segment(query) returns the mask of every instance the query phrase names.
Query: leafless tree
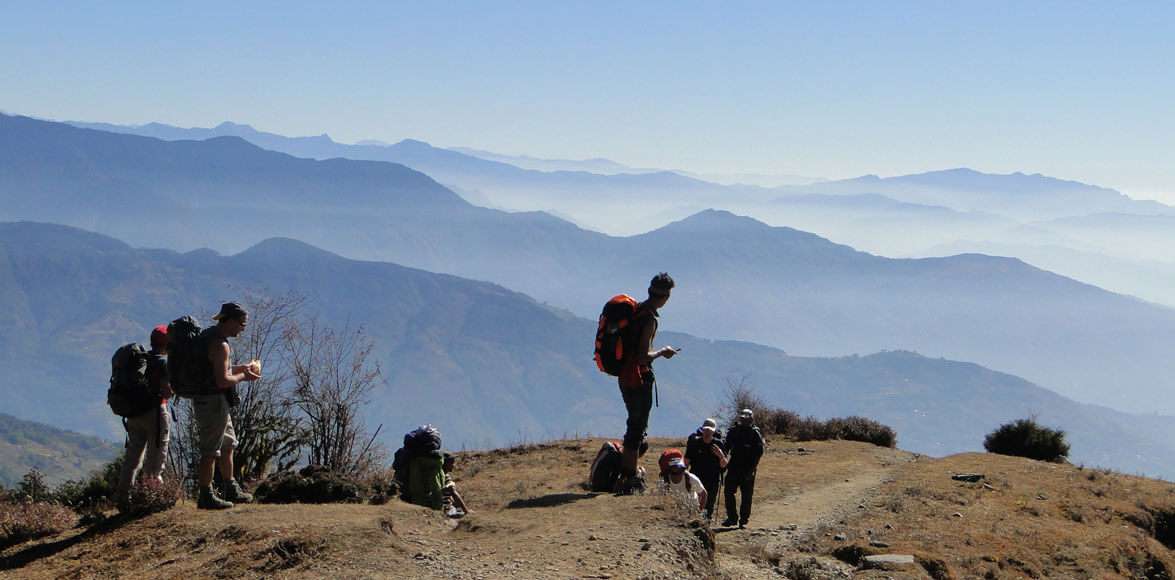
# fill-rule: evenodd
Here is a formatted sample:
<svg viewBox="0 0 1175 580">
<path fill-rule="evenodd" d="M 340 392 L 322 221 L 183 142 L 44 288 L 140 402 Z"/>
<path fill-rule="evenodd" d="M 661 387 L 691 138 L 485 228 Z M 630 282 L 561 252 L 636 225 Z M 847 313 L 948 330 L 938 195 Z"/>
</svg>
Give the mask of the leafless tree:
<svg viewBox="0 0 1175 580">
<path fill-rule="evenodd" d="M 324 326 L 315 318 L 308 318 L 287 328 L 284 342 L 293 382 L 293 402 L 304 415 L 308 458 L 311 463 L 323 466 L 337 473 L 349 475 L 363 475 L 382 459 L 382 453 L 371 448 L 374 437 L 368 436 L 359 413 L 369 394 L 381 377 L 379 364 L 371 361 L 373 342 L 360 328 L 352 329 L 349 324 L 338 330 Z"/>
<path fill-rule="evenodd" d="M 733 425 L 741 409 L 751 409 L 757 417 L 763 417 L 764 412 L 769 408 L 754 390 L 751 384 L 751 376 L 748 372 L 737 376 L 729 376 L 725 379 L 726 385 L 726 397 L 718 411 L 718 416 L 726 426 Z"/>
<path fill-rule="evenodd" d="M 288 470 L 300 459 L 304 438 L 304 429 L 292 396 L 293 380 L 284 340 L 306 301 L 302 294 L 291 293 L 278 296 L 250 296 L 244 300 L 250 323 L 245 332 L 238 340 L 238 347 L 234 351 L 237 365 L 255 359 L 263 362 L 263 379 L 240 385 L 239 403 L 231 412 L 238 441 L 235 456 L 236 477 L 247 480 L 264 478 L 272 471 Z"/>
</svg>

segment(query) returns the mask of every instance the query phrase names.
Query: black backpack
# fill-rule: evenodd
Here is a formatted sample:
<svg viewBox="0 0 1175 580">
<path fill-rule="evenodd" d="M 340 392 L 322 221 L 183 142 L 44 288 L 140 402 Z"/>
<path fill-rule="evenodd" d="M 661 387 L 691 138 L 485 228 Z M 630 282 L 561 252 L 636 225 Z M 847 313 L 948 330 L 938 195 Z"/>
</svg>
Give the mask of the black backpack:
<svg viewBox="0 0 1175 580">
<path fill-rule="evenodd" d="M 131 343 L 118 348 L 112 357 L 112 369 L 107 397 L 107 402 L 114 414 L 126 418 L 140 415 L 161 404 L 159 394 L 152 388 L 148 379 L 148 363 L 149 355 L 147 349 L 138 343 Z"/>
<path fill-rule="evenodd" d="M 630 296 L 623 294 L 612 297 L 605 305 L 600 316 L 595 343 L 595 360 L 599 370 L 613 376 L 619 376 L 622 370 L 627 351 L 635 348 L 636 338 L 634 331 L 638 305 L 636 300 Z"/>
<path fill-rule="evenodd" d="M 200 338 L 202 329 L 197 321 L 191 316 L 184 316 L 171 322 L 168 326 L 168 362 L 171 387 L 177 396 L 189 398 L 206 393 L 211 371 L 211 365 L 208 360 L 207 347 L 200 347 L 203 342 Z"/>
<path fill-rule="evenodd" d="M 423 425 L 405 434 L 403 440 L 403 446 L 395 452 L 393 465 L 394 477 L 401 485 L 402 494 L 407 494 L 410 462 L 415 458 L 432 453 L 438 453 L 442 447 L 441 434 L 433 425 Z"/>
</svg>

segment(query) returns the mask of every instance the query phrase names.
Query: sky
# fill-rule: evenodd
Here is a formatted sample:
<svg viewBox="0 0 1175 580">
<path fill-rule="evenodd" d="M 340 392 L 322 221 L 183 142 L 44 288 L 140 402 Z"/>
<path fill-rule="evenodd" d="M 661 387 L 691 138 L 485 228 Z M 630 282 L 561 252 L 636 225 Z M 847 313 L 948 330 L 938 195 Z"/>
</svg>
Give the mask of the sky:
<svg viewBox="0 0 1175 580">
<path fill-rule="evenodd" d="M 0 9 L 0 111 L 49 119 L 210 126 L 229 120 L 288 135 L 329 134 L 338 141 L 419 139 L 441 146 L 460 146 L 553 158 L 605 157 L 638 167 L 669 167 L 701 172 L 783 173 L 832 178 L 865 174 L 894 175 L 963 166 L 998 173 L 1021 171 L 1084 181 L 1175 204 L 1175 2 L 727 2 L 378 2 L 288 3 L 151 2 L 71 3 L 6 1 Z"/>
</svg>

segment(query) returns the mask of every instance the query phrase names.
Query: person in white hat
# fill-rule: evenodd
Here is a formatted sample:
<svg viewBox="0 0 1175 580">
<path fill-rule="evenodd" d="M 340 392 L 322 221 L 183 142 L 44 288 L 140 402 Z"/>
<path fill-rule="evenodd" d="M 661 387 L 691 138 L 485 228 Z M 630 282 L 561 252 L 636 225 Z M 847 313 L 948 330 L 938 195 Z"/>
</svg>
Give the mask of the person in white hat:
<svg viewBox="0 0 1175 580">
<path fill-rule="evenodd" d="M 679 457 L 673 459 L 669 462 L 667 472 L 665 476 L 665 483 L 670 493 L 678 494 L 692 501 L 696 501 L 700 510 L 704 510 L 706 505 L 707 497 L 706 489 L 699 478 L 688 471 L 684 460 Z"/>
</svg>

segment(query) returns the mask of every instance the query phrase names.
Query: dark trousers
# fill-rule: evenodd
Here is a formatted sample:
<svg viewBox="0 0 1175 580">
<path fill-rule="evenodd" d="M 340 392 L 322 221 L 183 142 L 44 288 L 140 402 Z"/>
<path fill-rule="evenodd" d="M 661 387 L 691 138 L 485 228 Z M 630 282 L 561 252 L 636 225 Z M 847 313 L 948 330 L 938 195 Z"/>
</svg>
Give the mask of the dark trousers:
<svg viewBox="0 0 1175 580">
<path fill-rule="evenodd" d="M 728 520 L 737 520 L 741 523 L 748 523 L 751 514 L 755 477 L 755 472 L 734 472 L 728 471 L 725 482 L 724 498 Z M 740 491 L 742 496 L 742 505 L 736 509 L 736 491 Z"/>
<path fill-rule="evenodd" d="M 717 472 L 712 474 L 708 473 L 695 473 L 702 482 L 707 494 L 706 513 L 712 517 L 718 496 L 721 491 L 720 486 L 720 473 Z"/>
<path fill-rule="evenodd" d="M 622 474 L 630 476 L 635 474 L 639 456 L 637 451 L 646 437 L 649 418 L 653 404 L 653 392 L 655 379 L 651 369 L 644 372 L 642 385 L 635 387 L 629 387 L 619 386 L 627 412 L 626 431 L 623 438 L 623 452 L 624 460 L 622 466 Z"/>
<path fill-rule="evenodd" d="M 635 451 L 645 439 L 650 415 L 653 404 L 653 391 L 655 380 L 652 371 L 648 369 L 643 376 L 643 385 L 636 387 L 619 387 L 627 412 L 626 430 L 623 440 L 623 445 L 626 450 L 631 446 Z"/>
</svg>

